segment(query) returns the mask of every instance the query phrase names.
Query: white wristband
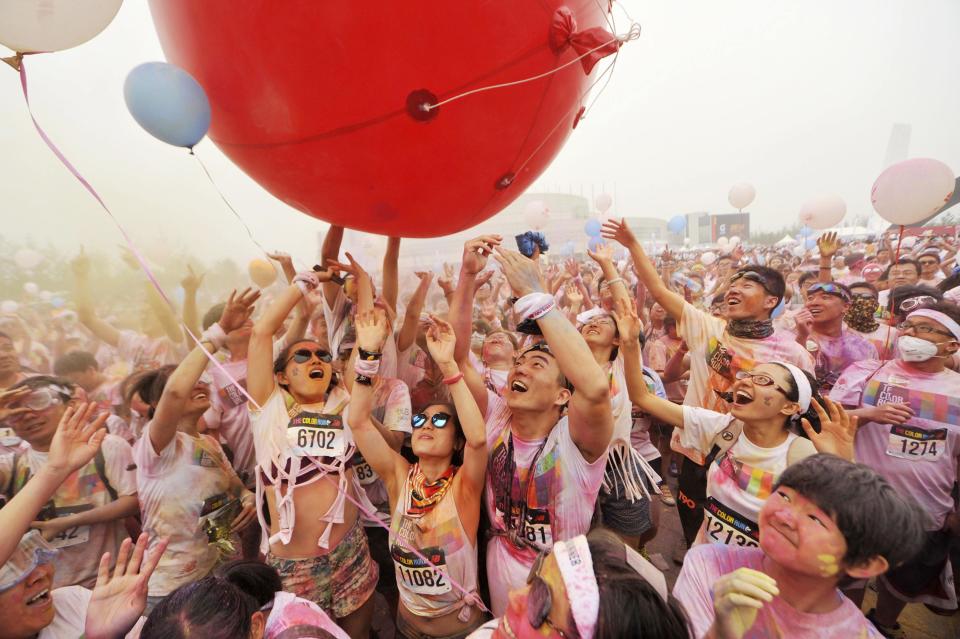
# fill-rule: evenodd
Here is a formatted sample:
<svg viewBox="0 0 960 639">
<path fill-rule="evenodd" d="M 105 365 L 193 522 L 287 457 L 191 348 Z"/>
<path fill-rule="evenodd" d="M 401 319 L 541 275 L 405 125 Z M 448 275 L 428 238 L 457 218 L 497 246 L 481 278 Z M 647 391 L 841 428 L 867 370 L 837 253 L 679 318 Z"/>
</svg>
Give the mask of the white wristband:
<svg viewBox="0 0 960 639">
<path fill-rule="evenodd" d="M 298 287 L 304 297 L 306 297 L 309 293 L 311 291 L 319 287 L 319 279 L 315 273 L 310 271 L 305 271 L 297 274 L 293 279 L 292 283 Z"/>
<path fill-rule="evenodd" d="M 223 349 L 228 335 L 217 321 L 207 329 L 201 336 L 201 341 L 206 341 L 212 343 L 217 350 Z"/>
<path fill-rule="evenodd" d="M 525 319 L 536 320 L 544 316 L 555 308 L 555 302 L 554 297 L 546 293 L 538 292 L 527 294 L 514 303 L 514 311 L 520 316 Z"/>
</svg>

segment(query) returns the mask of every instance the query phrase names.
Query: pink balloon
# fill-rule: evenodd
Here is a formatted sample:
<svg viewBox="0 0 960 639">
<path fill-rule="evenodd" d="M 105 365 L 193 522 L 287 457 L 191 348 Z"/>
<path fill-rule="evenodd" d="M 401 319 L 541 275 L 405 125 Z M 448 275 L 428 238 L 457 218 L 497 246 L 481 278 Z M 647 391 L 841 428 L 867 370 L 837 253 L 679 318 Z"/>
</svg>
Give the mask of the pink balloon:
<svg viewBox="0 0 960 639">
<path fill-rule="evenodd" d="M 746 183 L 738 183 L 731 188 L 728 195 L 728 202 L 736 209 L 741 210 L 750 205 L 756 197 L 756 190 L 752 184 Z"/>
<path fill-rule="evenodd" d="M 600 193 L 596 198 L 595 204 L 597 208 L 601 213 L 605 213 L 612 207 L 613 201 L 612 197 L 606 193 Z"/>
<path fill-rule="evenodd" d="M 846 205 L 843 199 L 835 195 L 825 195 L 807 200 L 801 207 L 799 218 L 802 223 L 814 229 L 821 230 L 830 228 L 840 223 L 846 215 Z"/>
<path fill-rule="evenodd" d="M 893 165 L 884 170 L 873 185 L 871 197 L 874 208 L 881 217 L 894 224 L 907 225 L 921 222 L 939 210 L 952 196 L 955 186 L 955 175 L 949 167 L 938 160 L 926 158 L 914 158 Z"/>
</svg>

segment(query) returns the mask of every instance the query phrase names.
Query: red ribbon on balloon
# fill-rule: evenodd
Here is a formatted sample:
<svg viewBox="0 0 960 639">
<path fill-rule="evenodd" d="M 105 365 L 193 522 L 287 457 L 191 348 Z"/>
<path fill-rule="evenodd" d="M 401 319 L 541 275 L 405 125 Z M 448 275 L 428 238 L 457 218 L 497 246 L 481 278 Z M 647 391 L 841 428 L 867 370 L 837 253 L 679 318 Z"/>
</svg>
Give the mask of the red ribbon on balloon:
<svg viewBox="0 0 960 639">
<path fill-rule="evenodd" d="M 557 55 L 572 46 L 579 55 L 585 74 L 589 74 L 600 60 L 618 51 L 621 43 L 617 37 L 600 27 L 595 27 L 581 31 L 577 30 L 577 23 L 572 11 L 567 7 L 560 7 L 555 11 L 549 34 L 550 47 Z"/>
</svg>

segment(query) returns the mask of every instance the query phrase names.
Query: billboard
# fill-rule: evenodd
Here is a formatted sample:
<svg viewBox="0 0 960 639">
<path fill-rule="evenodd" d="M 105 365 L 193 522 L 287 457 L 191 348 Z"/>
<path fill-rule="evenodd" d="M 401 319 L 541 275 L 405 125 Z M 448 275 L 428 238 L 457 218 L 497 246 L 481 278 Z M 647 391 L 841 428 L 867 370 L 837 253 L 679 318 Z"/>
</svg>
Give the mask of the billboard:
<svg viewBox="0 0 960 639">
<path fill-rule="evenodd" d="M 729 238 L 736 235 L 745 241 L 750 237 L 749 213 L 737 213 L 735 214 L 724 214 L 711 216 L 711 241 L 715 242 L 721 237 Z"/>
</svg>

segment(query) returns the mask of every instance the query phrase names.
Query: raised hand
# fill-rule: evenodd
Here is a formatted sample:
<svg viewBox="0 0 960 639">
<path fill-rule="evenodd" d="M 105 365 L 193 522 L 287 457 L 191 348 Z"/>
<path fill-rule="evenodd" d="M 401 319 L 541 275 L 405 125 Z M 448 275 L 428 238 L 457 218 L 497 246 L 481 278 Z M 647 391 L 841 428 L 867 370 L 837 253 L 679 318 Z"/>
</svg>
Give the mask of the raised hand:
<svg viewBox="0 0 960 639">
<path fill-rule="evenodd" d="M 68 405 L 65 410 L 52 439 L 45 468 L 50 471 L 67 475 L 84 466 L 93 458 L 100 447 L 107 432 L 104 428 L 109 413 L 104 412 L 92 419 L 97 406 L 92 403 L 80 403 L 74 406 Z"/>
<path fill-rule="evenodd" d="M 794 317 L 798 337 L 805 340 L 811 334 L 814 319 L 812 313 L 806 308 L 801 308 Z"/>
<path fill-rule="evenodd" d="M 610 219 L 605 222 L 601 229 L 601 235 L 604 239 L 613 240 L 628 248 L 629 248 L 637 243 L 636 238 L 622 217 L 620 220 Z"/>
<path fill-rule="evenodd" d="M 205 276 L 205 273 L 196 274 L 191 265 L 187 264 L 188 274 L 181 280 L 180 284 L 186 293 L 195 293 L 200 287 Z"/>
<path fill-rule="evenodd" d="M 612 244 L 604 243 L 598 246 L 595 251 L 587 250 L 587 255 L 602 267 L 606 263 L 613 264 L 614 248 Z"/>
<path fill-rule="evenodd" d="M 415 276 L 420 280 L 421 284 L 426 282 L 427 287 L 431 283 L 434 277 L 434 273 L 431 271 L 415 271 Z"/>
<path fill-rule="evenodd" d="M 0 424 L 15 416 L 30 412 L 30 408 L 22 407 L 10 408 L 10 405 L 20 399 L 22 399 L 31 394 L 31 389 L 24 387 L 0 391 Z"/>
<path fill-rule="evenodd" d="M 542 280 L 538 266 L 534 261 L 522 255 L 518 252 L 496 247 L 496 259 L 501 264 L 501 268 L 516 297 L 522 297 L 532 292 L 543 292 L 546 288 Z"/>
<path fill-rule="evenodd" d="M 88 639 L 110 639 L 126 636 L 140 618 L 146 606 L 148 582 L 166 548 L 168 540 L 162 538 L 150 553 L 146 553 L 148 538 L 144 532 L 138 539 L 131 555 L 132 541 L 128 538 L 124 540 L 119 550 L 115 569 L 112 578 L 109 573 L 110 553 L 105 553 L 101 558 L 97 580 L 88 604 L 84 635 Z"/>
<path fill-rule="evenodd" d="M 617 325 L 619 335 L 620 343 L 624 344 L 628 343 L 632 344 L 638 342 L 642 329 L 642 324 L 631 302 L 625 299 L 617 298 L 614 302 L 614 309 L 611 313 Z"/>
<path fill-rule="evenodd" d="M 893 424 L 900 425 L 906 423 L 915 415 L 915 411 L 908 405 L 904 404 L 888 403 L 879 406 L 871 407 L 868 418 L 871 421 L 882 424 Z"/>
<path fill-rule="evenodd" d="M 759 571 L 743 567 L 721 577 L 715 581 L 712 588 L 715 614 L 714 628 L 719 639 L 742 639 L 753 625 L 760 610 L 775 597 L 779 595 L 779 590 L 774 579 Z"/>
<path fill-rule="evenodd" d="M 840 248 L 842 243 L 836 232 L 827 232 L 820 236 L 817 241 L 817 244 L 821 257 L 830 258 L 834 256 Z"/>
<path fill-rule="evenodd" d="M 355 324 L 358 347 L 368 352 L 374 353 L 381 352 L 389 332 L 385 311 L 375 306 L 374 310 L 358 312 L 355 319 Z"/>
<path fill-rule="evenodd" d="M 462 269 L 464 273 L 474 275 L 480 273 L 486 266 L 489 257 L 495 248 L 499 247 L 502 241 L 502 237 L 498 235 L 483 235 L 473 239 L 465 243 L 462 260 Z"/>
<path fill-rule="evenodd" d="M 450 324 L 439 317 L 432 314 L 430 316 L 431 323 L 426 333 L 426 339 L 429 352 L 435 363 L 440 367 L 454 363 L 454 354 L 456 339 L 453 328 Z"/>
<path fill-rule="evenodd" d="M 70 266 L 73 273 L 77 278 L 85 278 L 89 276 L 91 262 L 89 258 L 86 254 L 83 246 L 82 245 L 79 254 L 70 261 Z"/>
<path fill-rule="evenodd" d="M 580 276 L 580 267 L 577 261 L 571 258 L 572 259 L 567 259 L 564 263 L 564 267 L 565 271 L 571 279 Z"/>
<path fill-rule="evenodd" d="M 817 401 L 812 400 L 811 404 L 820 419 L 820 433 L 816 433 L 807 418 L 802 418 L 801 423 L 804 430 L 818 452 L 823 453 L 830 453 L 853 462 L 854 458 L 854 441 L 858 426 L 858 418 L 850 416 L 840 405 L 827 398 L 823 398 L 828 410 L 823 409 Z"/>
<path fill-rule="evenodd" d="M 231 523 L 231 532 L 237 532 L 246 528 L 251 524 L 255 522 L 257 518 L 256 503 L 255 496 L 252 492 L 246 491 L 241 498 L 241 510 Z"/>
<path fill-rule="evenodd" d="M 293 264 L 292 257 L 288 254 L 284 252 L 275 251 L 267 254 L 267 257 L 278 262 L 286 278 L 290 281 L 296 275 L 296 270 Z"/>
<path fill-rule="evenodd" d="M 574 306 L 579 306 L 583 301 L 583 296 L 578 287 L 573 284 L 567 284 L 564 289 L 565 295 L 570 304 Z"/>
<path fill-rule="evenodd" d="M 450 296 L 453 292 L 455 287 L 454 280 L 454 270 L 452 265 L 448 263 L 444 263 L 443 268 L 443 274 L 438 279 L 438 284 L 444 293 L 445 296 Z"/>
<path fill-rule="evenodd" d="M 218 321 L 222 329 L 227 333 L 241 328 L 244 324 L 251 316 L 254 310 L 254 305 L 261 295 L 261 291 L 247 288 L 238 296 L 236 290 L 232 291 L 226 303 L 223 311 Z"/>
<path fill-rule="evenodd" d="M 494 274 L 493 269 L 488 271 L 483 271 L 477 276 L 475 285 L 478 289 L 490 281 Z"/>
<path fill-rule="evenodd" d="M 358 279 L 364 276 L 369 277 L 369 275 L 365 269 L 357 262 L 349 252 L 346 252 L 345 255 L 349 263 L 341 263 L 334 259 L 330 259 L 326 262 L 330 268 L 334 270 L 346 273 Z"/>
</svg>

